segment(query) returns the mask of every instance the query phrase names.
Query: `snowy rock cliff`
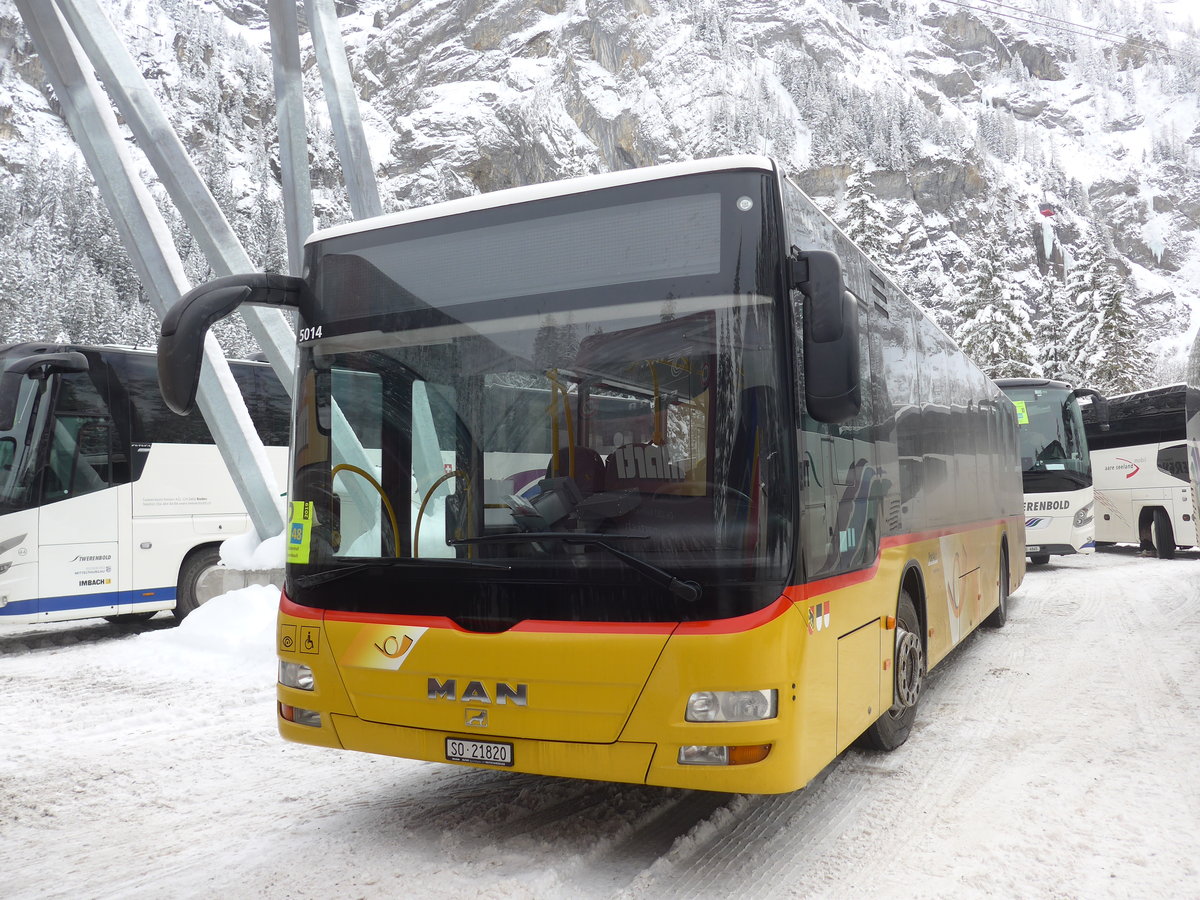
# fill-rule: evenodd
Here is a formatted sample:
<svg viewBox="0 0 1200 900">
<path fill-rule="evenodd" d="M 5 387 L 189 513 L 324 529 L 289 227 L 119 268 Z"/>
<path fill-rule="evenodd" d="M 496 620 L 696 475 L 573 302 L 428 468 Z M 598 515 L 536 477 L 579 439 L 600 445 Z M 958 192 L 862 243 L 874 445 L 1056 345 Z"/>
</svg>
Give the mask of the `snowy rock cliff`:
<svg viewBox="0 0 1200 900">
<path fill-rule="evenodd" d="M 1110 388 L 1140 387 L 1179 378 L 1183 345 L 1200 302 L 1200 47 L 1188 0 L 969 0 L 385 0 L 341 0 L 337 5 L 386 210 L 567 176 L 737 151 L 766 152 L 782 160 L 809 193 L 995 375 L 1036 371 L 1091 382 L 1122 372 Z M 265 0 L 111 0 L 106 4 L 255 255 L 265 266 L 282 266 Z M 15 214 L 0 224 L 0 241 L 15 250 L 45 216 L 21 197 L 29 163 L 73 153 L 10 0 L 0 0 L 0 162 Z M 308 86 L 317 210 L 323 224 L 349 217 L 316 72 L 310 65 Z M 0 262 L 0 308 L 40 283 L 30 262 Z M 2 316 L 0 338 L 32 336 Z M 180 238 L 198 279 L 205 262 Z M 128 304 L 137 296 L 119 283 L 115 296 Z M 1100 366 L 1117 353 L 1130 358 L 1123 366 Z"/>
</svg>

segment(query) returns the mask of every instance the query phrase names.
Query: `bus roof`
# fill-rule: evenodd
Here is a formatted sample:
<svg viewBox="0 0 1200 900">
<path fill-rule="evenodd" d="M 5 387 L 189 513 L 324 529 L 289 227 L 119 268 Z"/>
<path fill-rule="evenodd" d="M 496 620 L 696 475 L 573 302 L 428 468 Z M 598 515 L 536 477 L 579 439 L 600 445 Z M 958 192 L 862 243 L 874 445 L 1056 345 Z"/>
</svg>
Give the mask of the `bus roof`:
<svg viewBox="0 0 1200 900">
<path fill-rule="evenodd" d="M 1159 417 L 1178 417 L 1183 420 L 1185 408 L 1186 386 L 1182 383 L 1108 397 L 1108 419 L 1111 427 L 1120 419 L 1149 419 Z M 1088 406 L 1083 407 L 1085 425 L 1092 426 L 1095 422 L 1095 412 Z"/>
<path fill-rule="evenodd" d="M 771 173 L 779 170 L 769 157 L 753 155 L 735 155 L 709 159 L 695 160 L 578 177 L 540 184 L 505 189 L 439 203 L 334 226 L 314 232 L 305 244 L 412 222 L 423 221 L 509 205 L 662 179 L 701 173 L 752 169 Z"/>
</svg>

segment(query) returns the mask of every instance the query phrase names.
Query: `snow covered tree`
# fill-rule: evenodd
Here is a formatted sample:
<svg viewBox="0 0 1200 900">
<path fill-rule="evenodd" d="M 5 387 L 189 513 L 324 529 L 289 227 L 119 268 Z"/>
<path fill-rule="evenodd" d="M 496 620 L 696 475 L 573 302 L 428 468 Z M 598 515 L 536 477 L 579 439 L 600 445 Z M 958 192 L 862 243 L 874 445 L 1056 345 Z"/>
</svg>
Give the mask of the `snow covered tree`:
<svg viewBox="0 0 1200 900">
<path fill-rule="evenodd" d="M 893 274 L 888 258 L 894 245 L 895 236 L 886 223 L 886 212 L 881 204 L 870 191 L 870 184 L 861 165 L 848 177 L 846 190 L 837 219 L 839 224 L 846 233 L 860 248 L 889 274 Z"/>
<path fill-rule="evenodd" d="M 979 251 L 961 312 L 961 322 L 955 334 L 961 348 L 992 378 L 1029 376 L 1033 369 L 1030 316 L 1025 291 L 1015 278 L 1013 261 L 1000 241 L 988 241 Z"/>
<path fill-rule="evenodd" d="M 1035 372 L 1042 377 L 1071 382 L 1078 380 L 1072 366 L 1073 358 L 1067 343 L 1067 325 L 1073 309 L 1073 300 L 1063 284 L 1050 271 L 1042 277 L 1033 305 L 1035 360 Z"/>
<path fill-rule="evenodd" d="M 1075 370 L 1084 384 L 1102 391 L 1118 393 L 1142 389 L 1147 386 L 1149 370 L 1146 353 L 1146 340 L 1123 280 L 1110 260 L 1104 244 L 1095 234 L 1088 234 L 1080 243 L 1074 263 L 1068 270 L 1066 288 L 1073 299 L 1074 311 L 1066 334 Z"/>
</svg>

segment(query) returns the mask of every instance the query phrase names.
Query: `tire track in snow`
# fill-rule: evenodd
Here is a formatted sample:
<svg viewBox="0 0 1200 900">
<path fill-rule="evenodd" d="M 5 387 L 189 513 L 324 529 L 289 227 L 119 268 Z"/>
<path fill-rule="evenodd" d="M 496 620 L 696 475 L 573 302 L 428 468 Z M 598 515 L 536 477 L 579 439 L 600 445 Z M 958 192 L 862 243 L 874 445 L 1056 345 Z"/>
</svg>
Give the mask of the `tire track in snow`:
<svg viewBox="0 0 1200 900">
<path fill-rule="evenodd" d="M 839 874 L 852 867 L 865 872 L 876 868 L 871 849 L 874 837 L 891 829 L 904 829 L 907 822 L 935 819 L 938 810 L 955 801 L 992 763 L 978 755 L 963 755 L 960 744 L 946 743 L 940 733 L 954 725 L 975 742 L 985 741 L 1001 727 L 995 713 L 1006 708 L 1022 680 L 1011 673 L 1019 671 L 1025 659 L 1024 643 L 1001 630 L 979 629 L 929 675 L 925 697 L 910 742 L 927 747 L 919 768 L 908 745 L 890 754 L 850 749 L 800 792 L 772 797 L 745 797 L 724 821 L 711 822 L 713 833 L 705 839 L 681 845 L 631 885 L 634 894 L 670 897 L 718 896 L 724 885 L 736 884 L 739 896 L 774 896 L 784 892 L 820 892 L 830 881 L 823 873 L 822 859 L 840 858 Z M 980 685 L 986 685 L 986 706 L 979 708 Z M 999 648 L 1004 666 L 988 654 Z M 876 875 L 886 881 L 890 861 Z M 914 806 L 905 802 L 909 795 L 921 798 Z"/>
</svg>

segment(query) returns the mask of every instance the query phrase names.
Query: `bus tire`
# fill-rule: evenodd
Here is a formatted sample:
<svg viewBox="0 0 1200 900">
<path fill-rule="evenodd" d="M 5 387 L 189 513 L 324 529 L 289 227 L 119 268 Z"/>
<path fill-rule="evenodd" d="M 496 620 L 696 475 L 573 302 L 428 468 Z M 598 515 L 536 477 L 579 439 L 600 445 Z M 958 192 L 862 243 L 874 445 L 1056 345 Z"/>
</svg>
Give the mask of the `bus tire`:
<svg viewBox="0 0 1200 900">
<path fill-rule="evenodd" d="M 1050 554 L 1037 554 L 1029 556 L 1029 563 L 1032 565 L 1044 565 L 1048 563 L 1050 559 Z"/>
<path fill-rule="evenodd" d="M 1006 624 L 1008 615 L 1009 585 L 1008 553 L 1006 548 L 1002 548 L 1000 553 L 998 577 L 998 606 L 984 621 L 984 625 L 991 628 L 1000 628 Z"/>
<path fill-rule="evenodd" d="M 219 545 L 206 545 L 192 551 L 185 559 L 180 569 L 177 591 L 176 605 L 173 611 L 176 618 L 181 621 L 211 597 L 203 584 L 209 574 L 220 565 Z"/>
<path fill-rule="evenodd" d="M 861 745 L 873 749 L 889 751 L 901 746 L 907 739 L 915 719 L 917 707 L 923 689 L 926 666 L 921 623 L 914 603 L 907 589 L 902 589 L 898 600 L 896 618 L 896 644 L 892 667 L 895 681 L 894 690 L 895 698 L 892 707 L 886 711 L 867 729 L 859 740 Z"/>
<path fill-rule="evenodd" d="M 1153 546 L 1158 558 L 1163 559 L 1174 559 L 1176 548 L 1172 525 L 1169 516 L 1163 508 L 1154 508 L 1151 525 Z"/>
</svg>

